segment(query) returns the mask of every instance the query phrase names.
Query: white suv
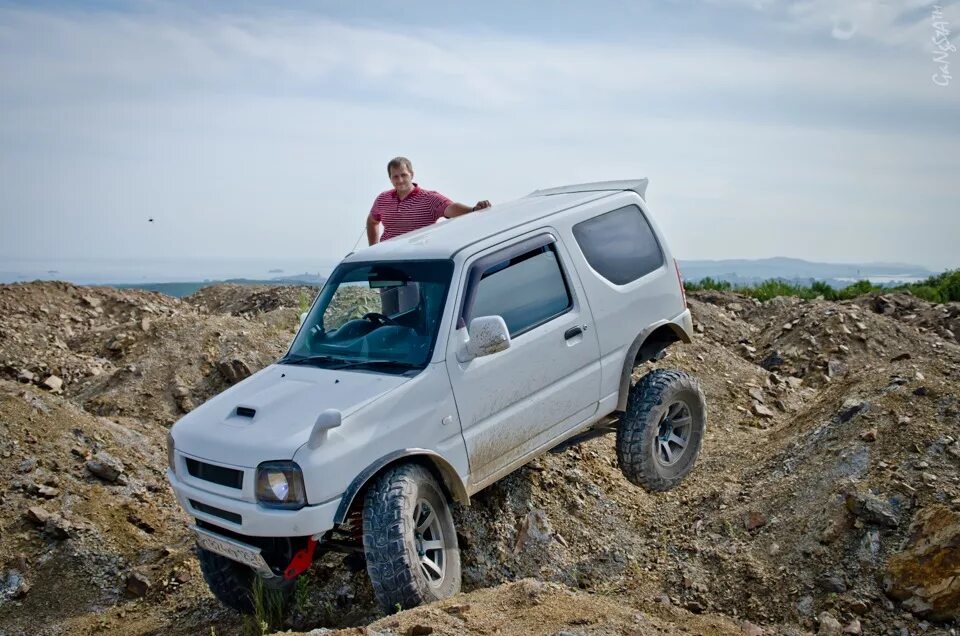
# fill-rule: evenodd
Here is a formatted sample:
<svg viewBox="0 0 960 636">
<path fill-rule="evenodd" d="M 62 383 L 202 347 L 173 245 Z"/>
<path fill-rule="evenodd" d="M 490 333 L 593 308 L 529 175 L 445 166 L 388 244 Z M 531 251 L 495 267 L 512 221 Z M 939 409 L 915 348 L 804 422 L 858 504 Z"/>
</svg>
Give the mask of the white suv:
<svg viewBox="0 0 960 636">
<path fill-rule="evenodd" d="M 654 491 L 672 488 L 693 468 L 705 433 L 706 407 L 698 382 L 683 372 L 658 369 L 631 384 L 634 368 L 659 357 L 670 343 L 690 340 L 692 325 L 678 268 L 643 199 L 647 180 L 583 184 L 543 190 L 483 212 L 413 232 L 348 255 L 332 273 L 307 315 L 286 356 L 202 405 L 175 424 L 169 436 L 169 480 L 183 508 L 195 518 L 200 564 L 211 590 L 226 606 L 249 611 L 254 582 L 285 593 L 320 552 L 334 550 L 362 554 L 380 606 L 387 612 L 450 596 L 460 588 L 460 557 L 450 502 L 469 504 L 471 496 L 551 448 L 615 429 L 618 461 L 627 479 Z"/>
</svg>

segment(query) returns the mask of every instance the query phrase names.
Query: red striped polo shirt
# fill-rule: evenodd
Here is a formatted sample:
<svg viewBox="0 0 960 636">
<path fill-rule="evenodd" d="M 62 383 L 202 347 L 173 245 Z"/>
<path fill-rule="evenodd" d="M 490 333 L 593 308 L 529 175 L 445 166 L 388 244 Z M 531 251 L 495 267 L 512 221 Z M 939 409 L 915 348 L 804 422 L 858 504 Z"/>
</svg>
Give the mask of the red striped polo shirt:
<svg viewBox="0 0 960 636">
<path fill-rule="evenodd" d="M 384 230 L 380 240 L 386 240 L 411 231 L 430 225 L 442 217 L 446 208 L 453 202 L 440 193 L 423 189 L 414 183 L 414 189 L 401 201 L 395 189 L 388 190 L 377 196 L 370 211 L 370 217 L 383 224 Z"/>
</svg>

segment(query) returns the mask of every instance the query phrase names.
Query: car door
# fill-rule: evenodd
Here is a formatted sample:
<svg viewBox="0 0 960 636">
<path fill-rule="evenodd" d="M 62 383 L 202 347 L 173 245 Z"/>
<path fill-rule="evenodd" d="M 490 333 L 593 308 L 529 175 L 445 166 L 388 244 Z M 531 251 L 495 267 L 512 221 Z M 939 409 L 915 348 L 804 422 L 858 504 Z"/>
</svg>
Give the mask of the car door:
<svg viewBox="0 0 960 636">
<path fill-rule="evenodd" d="M 543 231 L 533 236 L 477 254 L 467 260 L 459 301 L 455 336 L 449 339 L 447 365 L 470 463 L 471 485 L 478 488 L 498 477 L 497 473 L 588 419 L 598 408 L 600 385 L 599 345 L 591 314 L 577 276 L 569 267 L 569 254 L 553 232 Z M 465 339 L 464 331 L 473 317 L 501 315 L 510 331 L 510 347 L 503 351 L 460 363 L 457 353 Z"/>
</svg>

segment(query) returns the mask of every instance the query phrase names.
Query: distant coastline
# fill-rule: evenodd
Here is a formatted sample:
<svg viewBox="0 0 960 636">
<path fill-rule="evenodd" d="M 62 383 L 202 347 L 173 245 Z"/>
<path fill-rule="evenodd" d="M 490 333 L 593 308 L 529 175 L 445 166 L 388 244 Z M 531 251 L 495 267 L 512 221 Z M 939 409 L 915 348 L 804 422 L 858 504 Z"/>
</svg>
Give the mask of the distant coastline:
<svg viewBox="0 0 960 636">
<path fill-rule="evenodd" d="M 248 284 L 285 284 L 321 286 L 338 262 L 331 259 L 257 259 L 207 259 L 173 260 L 153 259 L 130 261 L 86 259 L 62 260 L 24 260 L 0 259 L 0 283 L 27 282 L 33 280 L 60 280 L 77 284 L 143 289 L 178 297 L 189 295 L 206 286 L 219 283 Z M 806 287 L 816 281 L 824 282 L 839 290 L 862 279 L 878 285 L 896 285 L 920 281 L 938 273 L 917 265 L 901 263 L 823 263 L 783 257 L 764 259 L 681 260 L 679 264 L 684 281 L 699 282 L 705 278 L 728 282 L 734 286 L 750 286 L 772 279 Z M 285 274 L 285 272 L 305 272 L 301 274 Z"/>
</svg>

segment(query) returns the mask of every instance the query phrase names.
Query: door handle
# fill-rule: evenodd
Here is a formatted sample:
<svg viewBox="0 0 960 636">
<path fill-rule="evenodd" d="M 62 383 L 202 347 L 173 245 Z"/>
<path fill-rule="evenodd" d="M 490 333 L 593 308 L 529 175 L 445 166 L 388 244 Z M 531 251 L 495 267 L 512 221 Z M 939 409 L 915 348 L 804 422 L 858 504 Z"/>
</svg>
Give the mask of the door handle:
<svg viewBox="0 0 960 636">
<path fill-rule="evenodd" d="M 583 333 L 583 328 L 579 326 L 575 326 L 565 331 L 564 336 L 565 340 L 569 340 Z"/>
</svg>

